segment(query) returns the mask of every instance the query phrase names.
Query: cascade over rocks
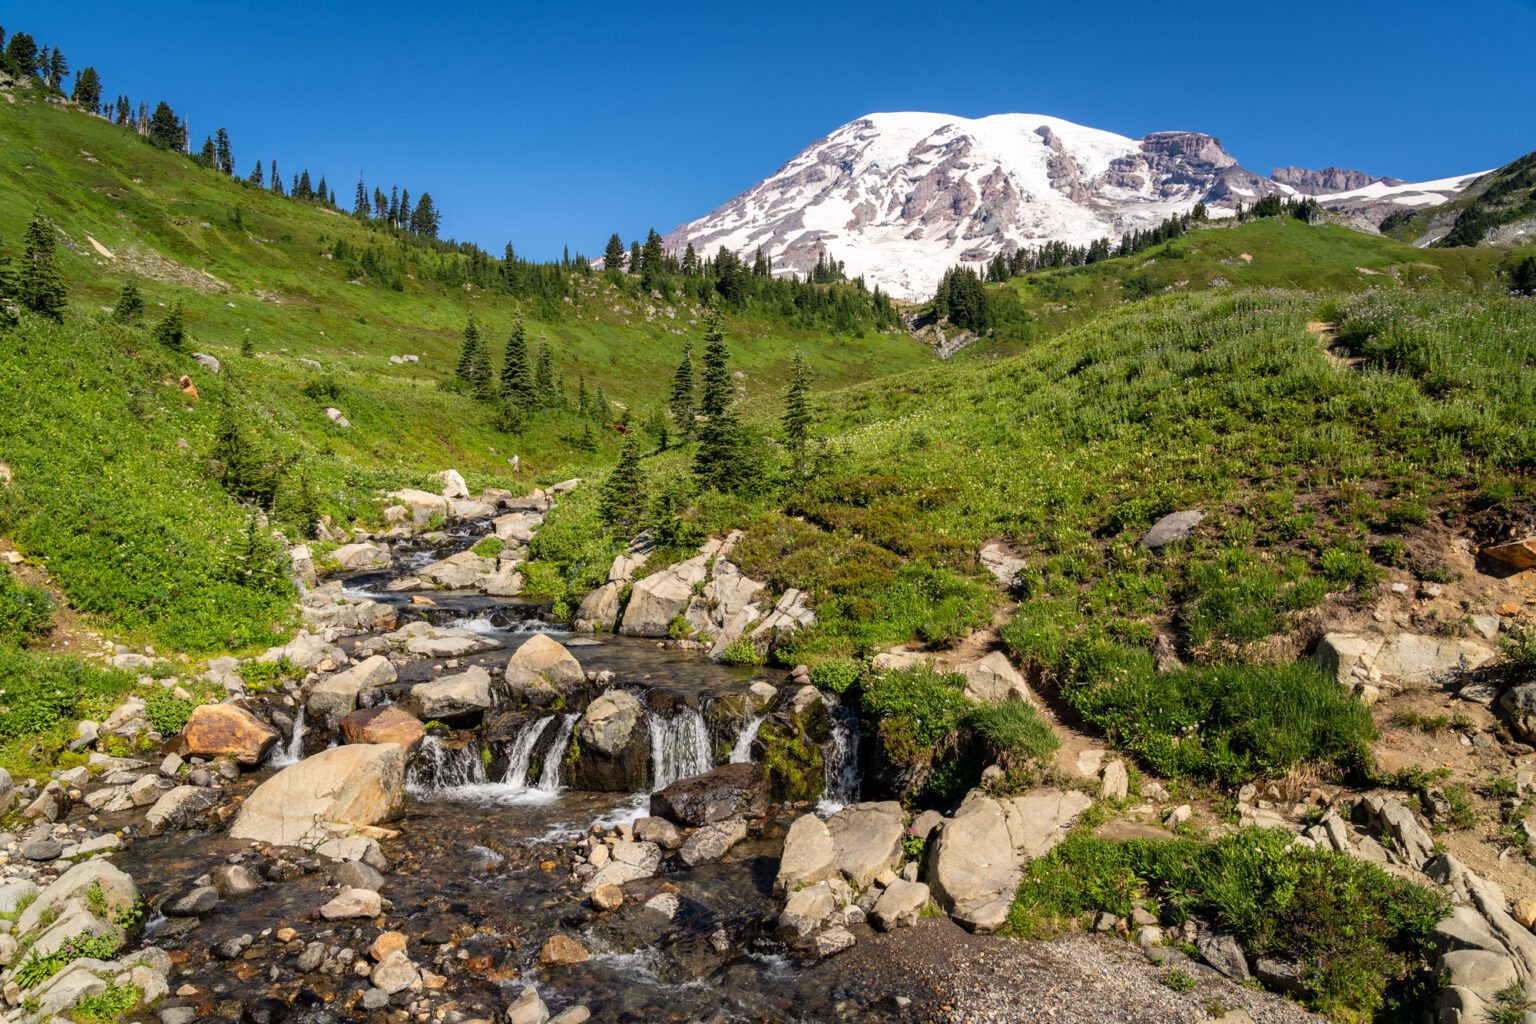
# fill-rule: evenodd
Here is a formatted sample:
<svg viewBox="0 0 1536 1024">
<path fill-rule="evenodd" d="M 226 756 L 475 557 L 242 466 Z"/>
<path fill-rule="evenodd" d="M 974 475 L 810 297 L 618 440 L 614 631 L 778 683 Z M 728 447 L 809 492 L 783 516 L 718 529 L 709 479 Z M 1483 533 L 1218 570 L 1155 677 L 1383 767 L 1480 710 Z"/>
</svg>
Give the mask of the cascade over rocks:
<svg viewBox="0 0 1536 1024">
<path fill-rule="evenodd" d="M 615 792 L 635 792 L 645 789 L 650 755 L 650 739 L 648 731 L 640 726 L 646 710 L 634 695 L 624 690 L 609 690 L 590 703 L 575 728 L 572 750 L 568 759 L 571 786 L 581 789 Z"/>
<path fill-rule="evenodd" d="M 425 721 L 436 720 L 446 722 L 481 716 L 492 707 L 491 676 L 485 668 L 475 665 L 463 672 L 443 677 L 430 683 L 423 683 L 412 686 L 400 704 L 402 709 Z"/>
</svg>

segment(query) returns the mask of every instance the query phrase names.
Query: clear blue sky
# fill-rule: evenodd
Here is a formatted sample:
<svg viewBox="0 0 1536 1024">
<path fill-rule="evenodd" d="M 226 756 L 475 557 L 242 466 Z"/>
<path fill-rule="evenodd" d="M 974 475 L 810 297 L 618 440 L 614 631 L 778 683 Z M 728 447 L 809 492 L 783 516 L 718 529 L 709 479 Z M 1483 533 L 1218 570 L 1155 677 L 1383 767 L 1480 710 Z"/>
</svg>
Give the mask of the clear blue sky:
<svg viewBox="0 0 1536 1024">
<path fill-rule="evenodd" d="M 242 175 L 257 157 L 325 174 L 346 204 L 360 168 L 371 183 L 430 190 L 446 213 L 444 233 L 499 250 L 508 238 L 528 257 L 559 256 L 562 244 L 596 255 L 614 229 L 626 240 L 694 218 L 766 176 L 805 145 L 861 114 L 881 110 L 933 110 L 969 116 L 1011 111 L 1045 113 L 1135 137 L 1157 130 L 1197 130 L 1216 135 L 1246 167 L 1266 174 L 1275 164 L 1336 165 L 1419 180 L 1493 167 L 1536 148 L 1536 2 L 1252 5 L 1122 2 L 1073 3 L 653 4 L 330 3 L 325 0 L 123 4 L 84 0 L 0 1 L 0 24 L 61 46 L 74 68 L 95 65 L 109 94 L 170 103 L 189 119 L 197 141 L 221 124 L 229 129 Z"/>
</svg>

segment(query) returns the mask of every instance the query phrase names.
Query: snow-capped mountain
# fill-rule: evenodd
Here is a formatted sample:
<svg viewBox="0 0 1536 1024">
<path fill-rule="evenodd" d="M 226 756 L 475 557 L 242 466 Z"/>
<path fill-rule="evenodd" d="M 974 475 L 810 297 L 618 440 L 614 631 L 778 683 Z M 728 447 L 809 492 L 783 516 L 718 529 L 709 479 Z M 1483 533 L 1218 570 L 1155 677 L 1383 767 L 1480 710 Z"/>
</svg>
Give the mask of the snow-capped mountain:
<svg viewBox="0 0 1536 1024">
<path fill-rule="evenodd" d="M 1269 193 L 1295 194 L 1293 188 L 1242 168 L 1214 137 L 1194 132 L 1160 132 L 1137 140 L 1043 115 L 1001 114 L 972 120 L 935 113 L 876 113 L 850 123 L 806 148 L 771 176 L 704 217 L 674 229 L 664 240 L 669 251 L 681 252 L 690 242 L 703 257 L 723 246 L 748 257 L 761 246 L 779 274 L 808 272 L 823 251 L 844 262 L 847 273 L 905 300 L 931 296 L 944 270 L 958 263 L 980 263 L 997 254 L 1056 240 L 1078 245 L 1152 226 L 1203 201 L 1218 218 Z"/>
</svg>

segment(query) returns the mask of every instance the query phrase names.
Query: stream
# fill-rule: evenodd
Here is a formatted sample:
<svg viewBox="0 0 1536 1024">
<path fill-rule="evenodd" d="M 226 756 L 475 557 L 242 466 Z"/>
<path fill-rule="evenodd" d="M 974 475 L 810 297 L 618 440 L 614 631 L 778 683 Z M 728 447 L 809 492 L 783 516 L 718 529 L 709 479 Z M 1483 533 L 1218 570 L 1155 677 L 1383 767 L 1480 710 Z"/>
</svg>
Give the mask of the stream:
<svg viewBox="0 0 1536 1024">
<path fill-rule="evenodd" d="M 448 979 L 433 1001 L 469 1018 L 495 1018 L 525 984 L 535 984 L 553 1011 L 584 1003 L 598 1022 L 856 1022 L 913 1019 L 894 1008 L 892 981 L 842 967 L 847 957 L 807 963 L 793 957 L 774 932 L 779 908 L 770 893 L 785 829 L 800 809 L 777 809 L 721 860 L 691 869 L 671 868 L 626 886 L 623 907 L 601 915 L 584 900 L 571 872 L 575 843 L 597 823 L 610 827 L 649 814 L 649 792 L 722 763 L 749 760 L 763 715 L 752 716 L 735 736 L 712 735 L 704 713 L 712 701 L 761 680 L 790 691 L 783 672 L 714 665 L 702 653 L 665 648 L 654 640 L 571 634 L 542 620 L 540 606 L 471 592 L 433 591 L 429 607 L 386 589 L 392 574 L 362 573 L 345 579 L 346 593 L 392 604 L 401 624 L 423 616 L 439 627 L 467 628 L 501 642 L 500 648 L 443 666 L 442 658 L 400 665 L 400 686 L 479 664 L 499 679 L 512 652 L 537 630 L 568 646 L 587 673 L 607 672 L 644 702 L 652 749 L 647 793 L 580 792 L 564 785 L 562 759 L 579 717 L 579 708 L 536 710 L 505 738 L 433 729 L 411 762 L 399 837 L 380 843 L 391 863 L 380 892 L 394 905 L 386 926 L 405 931 L 413 960 Z M 365 953 L 379 929 L 366 922 L 318 920 L 313 911 L 335 894 L 333 863 L 297 850 L 257 852 L 218 833 L 172 833 L 131 843 L 123 862 L 151 897 L 184 889 L 226 859 L 259 864 L 275 882 L 222 907 L 193 928 L 186 919 L 156 920 L 147 939 L 167 949 L 179 963 L 178 979 L 208 992 L 198 1017 L 270 1021 L 408 1020 L 399 998 L 389 1007 L 365 1011 L 356 999 L 369 982 L 346 969 L 330 975 L 293 968 L 306 944 L 317 942 Z M 832 739 L 824 745 L 827 785 L 816 811 L 826 815 L 859 797 L 858 718 L 828 695 Z M 241 792 L 328 743 L 300 713 L 264 768 L 246 775 Z M 534 960 L 545 939 L 558 931 L 578 938 L 592 955 L 583 963 L 543 969 Z M 458 531 L 437 548 L 397 549 L 397 575 L 467 546 L 475 534 Z M 230 960 L 219 945 L 247 934 L 255 940 Z M 286 926 L 298 931 L 298 940 L 280 944 L 274 932 Z M 367 635 L 341 641 L 350 649 Z"/>
</svg>

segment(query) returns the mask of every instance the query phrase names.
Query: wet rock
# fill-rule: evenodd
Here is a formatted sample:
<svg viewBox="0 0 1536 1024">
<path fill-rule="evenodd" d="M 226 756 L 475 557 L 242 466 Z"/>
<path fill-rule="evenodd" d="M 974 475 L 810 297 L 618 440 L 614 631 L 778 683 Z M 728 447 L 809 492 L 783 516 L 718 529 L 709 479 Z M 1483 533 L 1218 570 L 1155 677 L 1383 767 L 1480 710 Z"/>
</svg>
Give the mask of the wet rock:
<svg viewBox="0 0 1536 1024">
<path fill-rule="evenodd" d="M 397 746 L 409 755 L 419 749 L 425 736 L 425 728 L 420 720 L 394 704 L 352 711 L 339 721 L 338 728 L 344 742 L 350 744 L 388 744 Z"/>
<path fill-rule="evenodd" d="M 505 678 L 513 693 L 522 695 L 536 706 L 547 706 L 556 696 L 568 698 L 582 688 L 586 681 L 584 670 L 574 656 L 561 644 L 544 633 L 536 633 L 516 649 L 505 670 Z"/>
<path fill-rule="evenodd" d="M 589 953 L 579 941 L 564 934 L 556 934 L 547 939 L 537 955 L 537 961 L 542 967 L 559 966 L 567 966 L 586 961 L 589 957 Z"/>
<path fill-rule="evenodd" d="M 387 955 L 373 967 L 369 977 L 374 987 L 390 995 L 403 991 L 419 983 L 421 978 L 419 970 L 403 950 L 395 950 Z"/>
<path fill-rule="evenodd" d="M 230 837 L 284 845 L 315 845 L 330 837 L 322 822 L 347 825 L 373 825 L 396 818 L 402 810 L 404 797 L 405 756 L 397 746 L 380 744 L 352 744 L 325 750 L 286 768 L 257 788 L 242 806 L 229 832 Z"/>
<path fill-rule="evenodd" d="M 652 815 L 662 817 L 686 826 L 700 826 L 742 814 L 753 815 L 763 813 L 768 803 L 768 786 L 760 766 L 749 762 L 723 765 L 702 774 L 682 779 L 651 796 L 650 807 Z"/>
<path fill-rule="evenodd" d="M 836 905 L 832 890 L 826 882 L 819 882 L 814 885 L 799 889 L 791 893 L 779 918 L 778 923 L 780 932 L 791 941 L 803 938 L 819 928 L 835 909 Z"/>
<path fill-rule="evenodd" d="M 382 912 L 382 899 L 378 893 L 371 890 L 353 888 L 344 890 L 320 908 L 320 916 L 327 920 L 339 920 L 355 918 L 371 918 L 379 916 Z"/>
<path fill-rule="evenodd" d="M 447 722 L 481 716 L 492 706 L 490 674 L 483 667 L 476 665 L 461 673 L 447 676 L 434 682 L 414 685 L 401 703 L 403 709 L 413 713 L 425 721 L 437 720 Z"/>
<path fill-rule="evenodd" d="M 622 906 L 624 901 L 623 891 L 618 885 L 611 883 L 604 883 L 595 887 L 591 894 L 591 903 L 599 910 L 604 912 L 615 910 Z"/>
<path fill-rule="evenodd" d="M 650 754 L 649 732 L 640 725 L 645 712 L 638 699 L 627 690 L 610 690 L 600 696 L 589 705 L 575 729 L 573 759 L 569 761 L 570 783 L 576 789 L 615 792 L 637 792 L 646 788 Z"/>
<path fill-rule="evenodd" d="M 1138 539 L 1137 546 L 1147 550 L 1158 550 L 1171 543 L 1188 539 L 1205 516 L 1202 510 L 1186 510 L 1168 514 L 1160 519 Z"/>
<path fill-rule="evenodd" d="M 25 843 L 21 849 L 21 856 L 28 860 L 36 862 L 46 862 L 54 860 L 61 856 L 64 848 L 62 844 L 49 838 Z"/>
<path fill-rule="evenodd" d="M 806 885 L 830 878 L 836 871 L 837 862 L 832 835 L 826 824 L 814 814 L 805 814 L 792 823 L 787 833 L 774 886 L 776 892 L 792 891 Z"/>
<path fill-rule="evenodd" d="M 174 895 L 162 903 L 162 912 L 168 917 L 202 917 L 214 911 L 219 904 L 218 892 L 212 886 L 197 886 Z"/>
<path fill-rule="evenodd" d="M 855 936 L 844 927 L 836 926 L 828 928 L 814 936 L 810 941 L 808 949 L 811 954 L 820 959 L 835 955 L 853 947 L 856 943 Z"/>
<path fill-rule="evenodd" d="M 234 960 L 240 957 L 253 943 L 253 936 L 246 934 L 222 942 L 213 947 L 212 952 L 216 958 L 224 960 Z"/>
<path fill-rule="evenodd" d="M 249 867 L 243 864 L 222 864 L 210 871 L 211 884 L 221 897 L 228 899 L 240 898 L 252 894 L 261 888 L 261 877 Z"/>
<path fill-rule="evenodd" d="M 306 707 L 315 720 L 332 727 L 355 709 L 359 693 L 364 689 L 381 687 L 396 681 L 397 674 L 393 664 L 382 655 L 374 655 L 344 671 L 325 678 L 314 687 L 307 700 Z"/>
<path fill-rule="evenodd" d="M 747 827 L 745 821 L 740 818 L 733 818 L 703 826 L 689 836 L 679 852 L 679 859 L 689 868 L 721 859 L 735 844 L 747 838 Z"/>
<path fill-rule="evenodd" d="M 591 1017 L 590 1011 L 583 1005 L 569 1008 L 552 1018 L 548 1024 L 585 1024 Z"/>
<path fill-rule="evenodd" d="M 887 931 L 900 927 L 910 927 L 916 924 L 918 917 L 931 899 L 928 885 L 898 879 L 887 886 L 875 904 L 869 918 L 879 929 Z"/>
<path fill-rule="evenodd" d="M 341 888 L 357 888 L 377 891 L 381 889 L 384 883 L 384 877 L 378 869 L 360 861 L 346 861 L 336 868 L 331 877 L 333 882 Z"/>
<path fill-rule="evenodd" d="M 548 1024 L 550 1017 L 549 1010 L 535 988 L 529 986 L 524 988 L 520 994 L 506 1009 L 505 1016 L 507 1024 Z"/>
<path fill-rule="evenodd" d="M 583 885 L 583 892 L 592 893 L 601 885 L 609 884 L 622 885 L 632 881 L 653 876 L 660 865 L 661 851 L 654 843 L 620 841 L 611 847 L 611 860 L 591 876 Z"/>
<path fill-rule="evenodd" d="M 407 939 L 404 933 L 392 930 L 383 932 L 374 940 L 369 949 L 369 956 L 376 962 L 380 962 L 393 953 L 406 951 L 407 945 Z"/>
<path fill-rule="evenodd" d="M 145 830 L 151 835 L 159 835 L 165 832 L 194 826 L 219 801 L 217 792 L 208 788 L 188 785 L 174 787 L 163 794 L 145 815 Z"/>
<path fill-rule="evenodd" d="M 641 841 L 654 843 L 666 850 L 677 850 L 683 846 L 684 839 L 677 827 L 664 818 L 654 817 L 644 817 L 636 820 L 633 827 L 635 838 Z"/>
<path fill-rule="evenodd" d="M 330 557 L 340 569 L 347 571 L 389 568 L 393 562 L 390 550 L 386 545 L 369 542 L 362 542 L 343 545 L 331 553 Z"/>
</svg>

